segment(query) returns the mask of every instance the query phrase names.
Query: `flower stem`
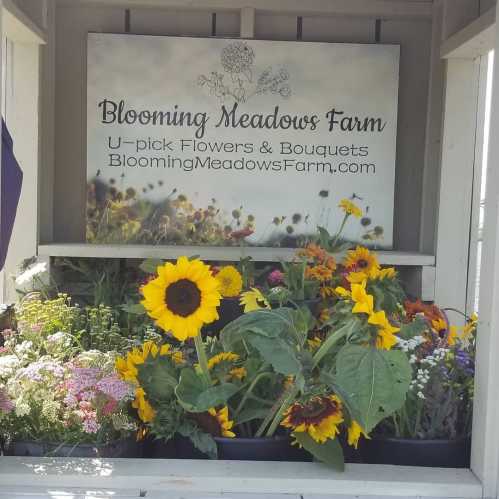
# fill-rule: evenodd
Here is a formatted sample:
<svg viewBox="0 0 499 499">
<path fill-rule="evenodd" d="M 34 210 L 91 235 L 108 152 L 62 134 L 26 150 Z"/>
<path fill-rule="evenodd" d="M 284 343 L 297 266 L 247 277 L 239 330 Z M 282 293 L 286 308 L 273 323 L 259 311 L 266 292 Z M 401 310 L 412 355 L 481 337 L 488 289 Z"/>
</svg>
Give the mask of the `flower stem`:
<svg viewBox="0 0 499 499">
<path fill-rule="evenodd" d="M 320 347 L 315 354 L 313 358 L 313 367 L 316 367 L 322 359 L 338 341 L 342 339 L 346 335 L 350 328 L 351 324 L 347 323 L 346 325 L 339 329 L 328 337 Z"/>
<path fill-rule="evenodd" d="M 203 342 L 201 334 L 200 333 L 194 337 L 194 341 L 200 368 L 202 372 L 203 377 L 208 387 L 212 384 L 211 380 L 206 353 Z"/>
<path fill-rule="evenodd" d="M 288 393 L 279 409 L 275 415 L 270 426 L 266 433 L 266 437 L 271 437 L 275 432 L 282 419 L 283 414 L 296 397 L 298 390 L 294 385 L 288 392 Z"/>
<path fill-rule="evenodd" d="M 341 225 L 338 231 L 334 237 L 333 242 L 334 243 L 331 244 L 333 251 L 339 238 L 345 226 L 346 222 L 349 217 L 349 215 L 347 212 L 344 217 Z"/>
<path fill-rule="evenodd" d="M 248 398 L 252 393 L 253 390 L 258 382 L 263 378 L 272 376 L 272 373 L 268 372 L 262 372 L 256 376 L 252 382 L 244 395 L 241 400 L 234 414 L 237 416 L 239 414 Z"/>
</svg>

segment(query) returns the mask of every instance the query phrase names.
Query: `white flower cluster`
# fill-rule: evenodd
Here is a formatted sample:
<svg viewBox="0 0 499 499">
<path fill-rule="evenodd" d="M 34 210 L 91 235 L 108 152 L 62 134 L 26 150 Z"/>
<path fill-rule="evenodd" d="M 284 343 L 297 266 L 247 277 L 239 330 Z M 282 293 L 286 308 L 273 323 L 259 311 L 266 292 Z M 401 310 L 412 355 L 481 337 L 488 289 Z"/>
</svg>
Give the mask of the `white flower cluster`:
<svg viewBox="0 0 499 499">
<path fill-rule="evenodd" d="M 397 338 L 397 341 L 400 348 L 402 350 L 405 352 L 409 352 L 413 351 L 420 345 L 425 342 L 425 338 L 424 337 L 419 335 L 409 339 L 410 340 L 405 340 L 401 338 Z"/>
<path fill-rule="evenodd" d="M 447 354 L 448 350 L 449 349 L 441 348 L 436 348 L 433 353 L 433 354 L 428 356 L 421 360 L 421 364 L 424 365 L 428 365 L 429 367 L 433 367 L 435 366 L 443 360 L 444 360 Z"/>
<path fill-rule="evenodd" d="M 423 399 L 425 398 L 423 391 L 430 378 L 430 371 L 427 369 L 421 369 L 421 368 L 417 370 L 415 379 L 411 381 L 410 385 L 410 389 L 414 391 L 414 390 L 418 390 L 417 393 L 418 398 Z"/>
</svg>

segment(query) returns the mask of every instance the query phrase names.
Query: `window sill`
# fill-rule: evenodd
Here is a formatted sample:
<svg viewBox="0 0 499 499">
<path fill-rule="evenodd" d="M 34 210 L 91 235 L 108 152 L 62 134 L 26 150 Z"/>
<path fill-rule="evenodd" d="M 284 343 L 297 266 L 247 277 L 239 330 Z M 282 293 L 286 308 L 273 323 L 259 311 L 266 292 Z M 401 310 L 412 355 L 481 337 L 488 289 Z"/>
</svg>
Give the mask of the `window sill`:
<svg viewBox="0 0 499 499">
<path fill-rule="evenodd" d="M 42 458 L 0 457 L 0 490 L 9 489 L 9 497 L 13 497 L 14 488 L 18 486 L 42 489 L 52 488 L 121 490 L 146 492 L 165 491 L 209 493 L 242 493 L 295 494 L 300 496 L 319 495 L 377 496 L 386 497 L 392 496 L 476 499 L 482 497 L 482 485 L 470 470 L 427 468 L 353 464 L 347 465 L 344 473 L 336 472 L 318 463 L 304 463 L 180 460 Z"/>
</svg>

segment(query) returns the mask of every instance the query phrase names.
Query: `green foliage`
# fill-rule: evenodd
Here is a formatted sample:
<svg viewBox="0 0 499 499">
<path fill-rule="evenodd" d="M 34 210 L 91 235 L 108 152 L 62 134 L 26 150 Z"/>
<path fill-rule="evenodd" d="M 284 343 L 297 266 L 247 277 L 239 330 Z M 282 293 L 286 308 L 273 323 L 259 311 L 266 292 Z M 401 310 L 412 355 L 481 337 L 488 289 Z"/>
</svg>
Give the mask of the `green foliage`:
<svg viewBox="0 0 499 499">
<path fill-rule="evenodd" d="M 138 366 L 138 377 L 140 384 L 145 390 L 151 400 L 161 402 L 167 400 L 171 400 L 175 398 L 174 390 L 178 382 L 178 379 L 173 362 L 168 356 L 157 355 L 156 357 L 148 356 L 144 363 Z"/>
<path fill-rule="evenodd" d="M 329 439 L 325 442 L 321 444 L 318 443 L 309 436 L 308 433 L 300 432 L 296 432 L 292 435 L 300 445 L 314 456 L 317 460 L 326 464 L 339 471 L 344 471 L 344 461 L 343 450 L 337 438 L 333 440 Z"/>
<path fill-rule="evenodd" d="M 216 442 L 210 434 L 204 432 L 191 421 L 185 420 L 178 428 L 178 433 L 183 436 L 189 438 L 195 447 L 204 454 L 213 459 L 217 459 L 217 449 Z"/>
<path fill-rule="evenodd" d="M 349 410 L 353 418 L 364 428 L 366 432 L 370 432 L 378 423 L 389 416 L 402 407 L 412 377 L 410 364 L 404 352 L 393 350 L 387 351 L 359 345 L 346 345 L 338 353 L 336 365 L 335 388 Z"/>
<path fill-rule="evenodd" d="M 237 386 L 231 383 L 221 383 L 217 385 L 206 388 L 202 379 L 192 368 L 186 368 L 181 371 L 179 383 L 175 389 L 175 393 L 179 402 L 187 411 L 195 413 L 204 412 L 211 408 L 226 404 L 230 397 L 234 395 L 239 389 Z"/>
</svg>

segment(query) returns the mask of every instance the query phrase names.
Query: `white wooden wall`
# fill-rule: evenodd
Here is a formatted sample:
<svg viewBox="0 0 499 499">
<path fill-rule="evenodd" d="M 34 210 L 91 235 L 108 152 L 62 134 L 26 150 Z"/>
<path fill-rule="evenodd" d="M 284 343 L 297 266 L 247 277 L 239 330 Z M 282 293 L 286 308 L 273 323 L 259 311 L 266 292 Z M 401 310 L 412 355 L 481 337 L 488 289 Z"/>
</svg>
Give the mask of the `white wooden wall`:
<svg viewBox="0 0 499 499">
<path fill-rule="evenodd" d="M 168 10 L 155 7 L 141 8 L 109 7 L 64 3 L 56 9 L 55 106 L 55 160 L 53 210 L 53 238 L 50 230 L 41 231 L 42 242 L 84 242 L 86 167 L 85 105 L 86 83 L 86 34 L 90 31 L 123 33 L 128 26 L 131 33 L 166 35 L 217 36 L 238 37 L 240 32 L 240 11 L 216 11 L 215 27 L 212 12 Z M 401 43 L 401 64 L 395 200 L 394 248 L 398 250 L 418 251 L 420 243 L 423 179 L 425 154 L 432 26 L 431 16 L 389 18 L 385 13 L 378 22 L 375 13 L 364 16 L 305 15 L 281 14 L 257 11 L 255 21 L 255 39 L 320 41 L 324 42 Z M 50 212 L 42 209 L 42 227 L 50 227 Z M 439 168 L 435 162 L 429 168 L 434 170 Z M 429 202 L 435 207 L 436 200 L 434 196 Z"/>
</svg>

